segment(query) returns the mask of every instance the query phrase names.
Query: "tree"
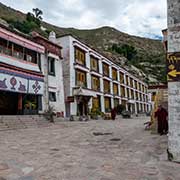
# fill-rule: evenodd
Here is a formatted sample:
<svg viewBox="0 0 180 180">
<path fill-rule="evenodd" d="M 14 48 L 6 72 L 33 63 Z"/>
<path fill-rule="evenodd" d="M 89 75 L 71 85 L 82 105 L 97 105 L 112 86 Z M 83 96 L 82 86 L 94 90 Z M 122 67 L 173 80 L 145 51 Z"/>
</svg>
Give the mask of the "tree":
<svg viewBox="0 0 180 180">
<path fill-rule="evenodd" d="M 35 18 L 40 19 L 38 20 L 42 21 L 42 16 L 40 15 L 43 15 L 42 9 L 41 11 L 39 8 L 34 8 L 32 9 L 35 15 Z"/>
<path fill-rule="evenodd" d="M 120 45 L 118 46 L 117 44 L 113 44 L 112 47 L 112 51 L 114 51 L 122 55 L 128 59 L 128 60 L 132 60 L 137 54 L 137 52 L 135 48 L 135 47 L 132 46 L 127 44 Z"/>
</svg>

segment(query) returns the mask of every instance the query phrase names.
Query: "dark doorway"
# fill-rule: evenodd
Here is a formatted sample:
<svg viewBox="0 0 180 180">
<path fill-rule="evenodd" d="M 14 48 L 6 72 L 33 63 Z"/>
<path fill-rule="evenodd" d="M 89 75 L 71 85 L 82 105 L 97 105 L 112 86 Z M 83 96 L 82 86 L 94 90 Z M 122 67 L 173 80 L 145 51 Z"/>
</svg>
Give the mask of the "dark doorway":
<svg viewBox="0 0 180 180">
<path fill-rule="evenodd" d="M 77 115 L 83 116 L 84 115 L 88 115 L 88 103 L 91 97 L 87 96 L 81 96 L 77 97 L 77 103 L 78 101 L 77 110 Z"/>
<path fill-rule="evenodd" d="M 18 93 L 9 92 L 1 91 L 0 92 L 0 115 L 15 115 L 17 114 L 18 100 Z"/>
</svg>

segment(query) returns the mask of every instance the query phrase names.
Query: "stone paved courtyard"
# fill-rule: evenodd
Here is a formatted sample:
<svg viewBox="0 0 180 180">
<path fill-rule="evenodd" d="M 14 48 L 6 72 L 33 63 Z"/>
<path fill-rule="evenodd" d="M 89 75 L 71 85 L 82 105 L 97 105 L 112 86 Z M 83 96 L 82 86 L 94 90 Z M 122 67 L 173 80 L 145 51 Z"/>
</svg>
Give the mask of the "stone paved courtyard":
<svg viewBox="0 0 180 180">
<path fill-rule="evenodd" d="M 152 135 L 149 131 L 144 131 L 143 122 L 148 121 L 147 117 L 138 117 L 140 118 L 128 119 L 122 119 L 120 118 L 115 121 L 105 120 L 82 122 L 59 122 L 49 127 L 18 130 L 0 131 L 0 180 L 180 180 L 180 164 L 178 164 L 167 161 L 166 151 L 167 145 L 167 136 Z"/>
</svg>

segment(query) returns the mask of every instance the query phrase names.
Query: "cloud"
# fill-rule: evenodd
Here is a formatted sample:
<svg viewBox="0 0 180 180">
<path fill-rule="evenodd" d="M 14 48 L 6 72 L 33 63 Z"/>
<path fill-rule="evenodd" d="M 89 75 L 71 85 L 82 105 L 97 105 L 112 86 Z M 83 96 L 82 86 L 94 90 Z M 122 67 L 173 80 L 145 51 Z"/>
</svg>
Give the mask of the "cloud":
<svg viewBox="0 0 180 180">
<path fill-rule="evenodd" d="M 134 35 L 139 36 L 151 37 L 152 38 L 161 36 L 161 30 L 167 27 L 167 19 L 166 11 L 167 7 L 165 0 L 125 0 L 127 1 L 121 0 L 68 0 L 64 1 L 60 0 L 53 0 L 49 1 L 39 0 L 1 0 L 1 2 L 11 7 L 22 11 L 26 13 L 29 11 L 32 11 L 32 8 L 37 7 L 43 11 L 43 19 L 48 22 L 62 27 L 73 27 L 83 29 L 89 29 L 96 28 L 102 26 L 111 26 L 116 28 L 121 31 Z"/>
</svg>

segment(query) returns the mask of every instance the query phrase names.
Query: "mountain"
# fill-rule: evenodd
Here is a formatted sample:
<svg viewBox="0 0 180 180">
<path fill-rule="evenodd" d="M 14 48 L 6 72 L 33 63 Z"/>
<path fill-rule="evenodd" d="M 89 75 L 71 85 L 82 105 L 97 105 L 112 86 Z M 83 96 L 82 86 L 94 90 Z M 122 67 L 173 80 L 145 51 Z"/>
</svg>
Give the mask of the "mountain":
<svg viewBox="0 0 180 180">
<path fill-rule="evenodd" d="M 42 22 L 41 25 L 43 28 L 39 29 L 35 29 L 44 36 L 47 36 L 47 32 L 54 31 L 56 32 L 57 37 L 66 34 L 71 34 L 100 52 L 104 54 L 110 58 L 115 62 L 119 64 L 128 70 L 144 79 L 148 84 L 166 82 L 165 59 L 165 54 L 161 40 L 157 40 L 140 37 L 134 36 L 121 32 L 114 28 L 106 26 L 95 29 L 87 30 L 81 30 L 73 28 L 66 28 L 60 27 L 50 24 L 46 22 Z M 19 11 L 13 9 L 4 5 L 4 4 L 0 3 L 0 18 L 5 21 L 12 25 L 12 22 L 18 21 L 22 22 L 26 20 L 26 15 Z"/>
</svg>

